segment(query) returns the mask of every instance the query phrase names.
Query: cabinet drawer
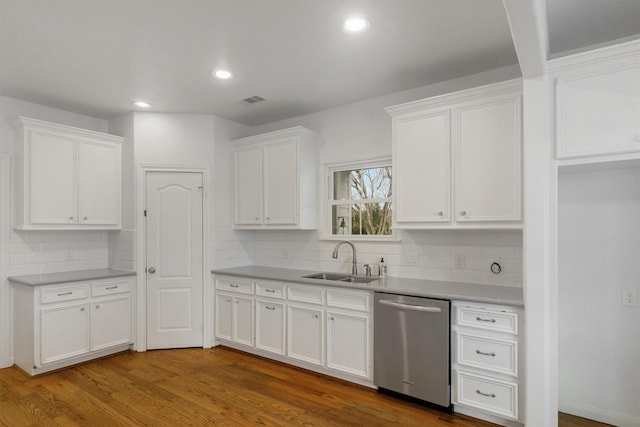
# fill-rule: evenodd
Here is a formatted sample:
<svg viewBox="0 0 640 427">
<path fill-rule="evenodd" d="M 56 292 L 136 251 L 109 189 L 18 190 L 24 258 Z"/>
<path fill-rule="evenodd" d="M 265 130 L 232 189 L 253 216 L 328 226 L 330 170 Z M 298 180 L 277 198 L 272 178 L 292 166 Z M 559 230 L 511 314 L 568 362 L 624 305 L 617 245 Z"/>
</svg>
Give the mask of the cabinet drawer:
<svg viewBox="0 0 640 427">
<path fill-rule="evenodd" d="M 44 288 L 41 290 L 40 299 L 41 303 L 48 303 L 72 300 L 83 299 L 89 297 L 89 289 L 87 284 L 82 284 L 78 285 L 73 285 L 59 286 L 48 288 Z"/>
<path fill-rule="evenodd" d="M 504 417 L 514 419 L 518 419 L 518 384 L 511 382 L 503 381 L 462 371 L 456 371 L 456 383 L 457 389 L 454 398 L 454 404 L 462 404 L 495 414 Z"/>
<path fill-rule="evenodd" d="M 482 329 L 509 333 L 517 336 L 518 330 L 518 314 L 514 312 L 492 310 L 467 306 L 458 306 L 456 312 L 457 312 L 456 323 L 461 326 L 469 326 Z"/>
<path fill-rule="evenodd" d="M 295 286 L 288 286 L 288 300 L 294 301 L 305 302 L 315 304 L 324 304 L 323 292 L 322 288 L 303 287 Z"/>
<path fill-rule="evenodd" d="M 113 280 L 115 281 L 92 283 L 92 296 L 96 297 L 101 296 L 119 293 L 125 292 L 129 292 L 131 289 L 131 283 L 127 280 Z"/>
<path fill-rule="evenodd" d="M 228 279 L 216 279 L 216 289 L 229 291 L 246 294 L 253 294 L 253 282 L 241 280 L 232 279 Z"/>
<path fill-rule="evenodd" d="M 327 306 L 356 310 L 369 312 L 370 304 L 370 292 L 354 292 L 350 291 L 328 290 L 327 293 Z"/>
<path fill-rule="evenodd" d="M 504 340 L 460 332 L 456 332 L 457 358 L 458 363 L 509 375 L 517 377 L 518 373 L 517 358 L 517 342 L 512 340 Z"/>
<path fill-rule="evenodd" d="M 272 283 L 266 282 L 256 282 L 256 287 L 255 294 L 261 296 L 265 296 L 273 298 L 284 299 L 285 295 L 285 286 L 281 284 Z"/>
</svg>

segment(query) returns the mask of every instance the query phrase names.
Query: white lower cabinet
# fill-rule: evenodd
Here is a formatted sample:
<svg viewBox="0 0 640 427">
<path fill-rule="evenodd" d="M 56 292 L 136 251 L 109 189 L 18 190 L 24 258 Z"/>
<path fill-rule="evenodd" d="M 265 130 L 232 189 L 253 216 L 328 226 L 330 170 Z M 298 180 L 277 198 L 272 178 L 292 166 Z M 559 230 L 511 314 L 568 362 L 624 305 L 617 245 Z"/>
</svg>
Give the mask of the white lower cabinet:
<svg viewBox="0 0 640 427">
<path fill-rule="evenodd" d="M 132 303 L 131 292 L 135 279 L 128 277 L 34 286 L 13 283 L 14 311 L 14 319 L 15 363 L 26 372 L 33 375 L 57 369 L 94 358 L 128 349 L 132 341 Z"/>
<path fill-rule="evenodd" d="M 331 369 L 347 373 L 366 378 L 370 377 L 369 325 L 371 317 L 367 314 L 359 314 L 331 311 L 327 311 L 327 367 Z"/>
<path fill-rule="evenodd" d="M 522 332 L 522 309 L 515 307 L 453 301 L 452 336 L 452 401 L 455 407 L 455 411 L 482 418 L 495 422 L 515 421 L 522 422 L 524 403 L 523 393 L 524 383 L 522 364 L 524 354 Z"/>
<path fill-rule="evenodd" d="M 321 366 L 324 365 L 324 334 L 325 336 L 324 319 L 325 315 L 322 307 L 313 307 L 298 305 L 294 305 L 290 303 L 288 307 L 287 336 L 287 353 L 289 357 L 295 359 Z"/>
<path fill-rule="evenodd" d="M 256 300 L 256 348 L 284 355 L 285 353 L 285 344 L 286 334 L 285 330 L 286 324 L 286 312 L 284 303 L 265 300 Z"/>
<path fill-rule="evenodd" d="M 40 309 L 39 317 L 40 321 L 40 354 L 35 361 L 35 366 L 41 366 L 51 363 L 87 353 L 90 351 L 89 316 L 89 306 L 86 302 L 82 304 L 64 305 Z"/>
<path fill-rule="evenodd" d="M 225 345 L 356 382 L 371 384 L 372 376 L 371 362 L 372 344 L 371 313 L 372 292 L 299 284 L 287 284 L 265 281 L 250 282 L 246 280 L 220 276 L 215 279 L 216 286 L 215 302 L 215 338 Z"/>
</svg>

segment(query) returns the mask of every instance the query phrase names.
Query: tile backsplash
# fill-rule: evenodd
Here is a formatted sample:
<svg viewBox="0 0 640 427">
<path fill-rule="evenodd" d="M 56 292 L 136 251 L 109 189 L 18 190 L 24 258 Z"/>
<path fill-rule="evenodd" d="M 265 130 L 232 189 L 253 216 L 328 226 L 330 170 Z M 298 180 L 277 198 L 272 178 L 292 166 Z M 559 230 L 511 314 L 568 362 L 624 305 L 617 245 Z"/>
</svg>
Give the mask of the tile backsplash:
<svg viewBox="0 0 640 427">
<path fill-rule="evenodd" d="M 436 230 L 432 231 L 399 231 L 399 241 L 389 242 L 354 242 L 356 247 L 359 273 L 364 273 L 363 263 L 372 265 L 373 274 L 377 274 L 379 261 L 383 256 L 388 268 L 388 276 L 520 287 L 523 281 L 522 254 L 522 232 L 518 230 Z M 347 246 L 340 247 L 338 260 L 331 257 L 337 241 L 319 240 L 319 233 L 294 231 L 286 232 L 247 232 L 239 231 L 240 241 L 249 246 L 253 264 L 259 265 L 321 271 L 350 272 L 352 265 L 351 249 Z M 490 266 L 496 260 L 502 267 L 500 274 L 491 273 Z"/>
<path fill-rule="evenodd" d="M 109 263 L 108 232 L 104 231 L 22 231 L 12 230 L 11 235 L 11 242 L 10 246 L 11 260 L 10 276 L 49 273 L 90 269 L 107 268 Z"/>
<path fill-rule="evenodd" d="M 380 258 L 384 257 L 389 276 L 520 287 L 523 281 L 522 256 L 522 232 L 518 230 L 435 230 L 431 231 L 399 231 L 399 241 L 387 242 L 355 242 L 359 273 L 364 274 L 364 264 L 371 264 L 373 274 L 377 274 Z M 112 231 L 11 231 L 11 275 L 23 275 L 110 267 L 125 270 L 135 270 L 135 230 Z M 332 240 L 322 240 L 318 231 L 247 231 L 214 229 L 210 245 L 211 268 L 220 269 L 252 264 L 266 266 L 350 273 L 352 265 L 351 249 L 347 246 L 340 247 L 338 260 L 331 257 L 337 242 Z M 500 274 L 491 273 L 490 266 L 495 259 L 502 267 Z"/>
</svg>

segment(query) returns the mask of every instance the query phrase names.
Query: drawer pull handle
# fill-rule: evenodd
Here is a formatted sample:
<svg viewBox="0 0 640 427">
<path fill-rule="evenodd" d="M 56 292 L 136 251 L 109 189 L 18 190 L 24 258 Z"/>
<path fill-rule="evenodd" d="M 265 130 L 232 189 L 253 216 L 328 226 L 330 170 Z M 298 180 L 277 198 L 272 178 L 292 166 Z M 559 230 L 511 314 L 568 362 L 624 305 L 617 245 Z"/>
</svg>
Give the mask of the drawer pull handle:
<svg viewBox="0 0 640 427">
<path fill-rule="evenodd" d="M 493 352 L 489 353 L 483 352 L 479 350 L 476 350 L 476 353 L 480 355 L 487 356 L 495 357 L 497 355 Z"/>
<path fill-rule="evenodd" d="M 264 307 L 268 310 L 275 310 L 275 307 L 266 306 Z"/>
<path fill-rule="evenodd" d="M 496 321 L 496 320 L 492 318 L 490 319 L 485 319 L 480 317 L 476 317 L 477 322 L 478 321 L 485 322 L 495 323 Z"/>
<path fill-rule="evenodd" d="M 230 287 L 234 288 L 238 288 L 238 285 L 236 284 L 230 284 Z"/>
<path fill-rule="evenodd" d="M 493 393 L 483 393 L 482 391 L 478 390 L 476 390 L 476 393 L 483 396 L 493 398 L 494 398 L 497 396 Z"/>
<path fill-rule="evenodd" d="M 107 287 L 104 289 L 109 290 L 117 289 L 119 287 L 116 285 L 114 286 Z"/>
<path fill-rule="evenodd" d="M 264 290 L 268 293 L 275 293 L 275 290 L 273 289 L 266 289 Z"/>
<path fill-rule="evenodd" d="M 68 292 L 58 293 L 58 296 L 64 296 L 71 295 L 74 293 L 71 291 Z"/>
</svg>

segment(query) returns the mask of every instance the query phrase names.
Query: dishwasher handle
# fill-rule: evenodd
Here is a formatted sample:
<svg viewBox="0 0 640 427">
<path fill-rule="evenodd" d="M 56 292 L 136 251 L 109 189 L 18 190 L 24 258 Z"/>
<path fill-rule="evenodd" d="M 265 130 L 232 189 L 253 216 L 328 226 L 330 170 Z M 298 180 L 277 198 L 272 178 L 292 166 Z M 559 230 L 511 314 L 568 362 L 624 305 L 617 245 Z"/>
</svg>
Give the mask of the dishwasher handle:
<svg viewBox="0 0 640 427">
<path fill-rule="evenodd" d="M 401 303 L 389 300 L 379 300 L 378 302 L 383 305 L 385 305 L 393 307 L 407 310 L 425 312 L 438 313 L 442 311 L 439 307 L 424 306 L 420 305 L 410 304 Z"/>
</svg>

